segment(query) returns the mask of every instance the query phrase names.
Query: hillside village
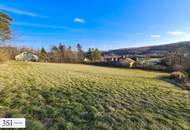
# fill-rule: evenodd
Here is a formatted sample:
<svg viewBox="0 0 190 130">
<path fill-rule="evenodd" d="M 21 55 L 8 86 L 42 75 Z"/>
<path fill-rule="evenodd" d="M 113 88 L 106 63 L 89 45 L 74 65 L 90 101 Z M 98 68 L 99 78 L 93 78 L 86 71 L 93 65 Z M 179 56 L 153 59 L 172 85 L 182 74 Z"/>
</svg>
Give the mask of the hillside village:
<svg viewBox="0 0 190 130">
<path fill-rule="evenodd" d="M 102 52 L 102 58 L 99 62 L 103 65 L 115 66 L 120 67 L 137 68 L 154 70 L 171 71 L 177 67 L 183 69 L 188 70 L 189 68 L 190 62 L 189 64 L 190 48 L 189 50 L 190 43 L 188 42 L 179 42 L 181 43 L 177 43 L 159 46 L 145 47 L 143 47 L 128 49 L 123 50 L 122 53 L 119 51 L 123 49 L 115 50 L 113 50 L 105 52 Z M 89 61 L 91 60 L 85 60 L 87 61 L 85 62 Z"/>
<path fill-rule="evenodd" d="M 107 55 L 109 56 L 104 56 L 104 62 L 114 66 L 117 66 L 133 68 L 147 68 L 148 70 L 148 67 L 151 69 L 165 70 L 166 68 L 165 69 L 163 62 L 165 58 L 166 57 L 152 58 L 142 55 L 124 55 L 120 56 L 116 55 Z M 162 65 L 163 63 L 163 66 L 160 65 Z M 159 64 L 160 66 L 158 67 Z"/>
</svg>

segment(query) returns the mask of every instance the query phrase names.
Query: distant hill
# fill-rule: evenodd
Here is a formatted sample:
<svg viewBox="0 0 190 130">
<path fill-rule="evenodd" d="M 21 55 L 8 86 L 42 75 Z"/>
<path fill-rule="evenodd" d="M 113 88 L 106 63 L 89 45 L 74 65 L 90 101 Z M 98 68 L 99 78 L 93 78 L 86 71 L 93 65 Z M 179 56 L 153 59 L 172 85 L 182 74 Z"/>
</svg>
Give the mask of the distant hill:
<svg viewBox="0 0 190 130">
<path fill-rule="evenodd" d="M 103 52 L 103 54 L 109 55 L 113 54 L 118 55 L 135 55 L 133 54 L 139 55 L 143 55 L 160 54 L 165 54 L 169 52 L 175 51 L 177 49 L 182 48 L 189 49 L 190 51 L 190 41 L 184 41 L 186 42 L 181 42 L 169 44 L 162 45 L 150 46 L 143 47 L 131 48 L 126 48 L 111 50 Z"/>
</svg>

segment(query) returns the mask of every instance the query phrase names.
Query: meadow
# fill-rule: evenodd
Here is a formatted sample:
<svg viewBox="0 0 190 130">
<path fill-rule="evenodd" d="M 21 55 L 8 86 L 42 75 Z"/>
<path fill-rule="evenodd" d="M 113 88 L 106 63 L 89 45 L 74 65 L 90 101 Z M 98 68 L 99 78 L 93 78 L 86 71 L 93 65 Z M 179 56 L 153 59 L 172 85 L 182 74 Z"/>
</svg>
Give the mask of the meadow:
<svg viewBox="0 0 190 130">
<path fill-rule="evenodd" d="M 57 130 L 55 129 L 64 130 L 190 130 L 190 92 L 181 89 L 169 82 L 169 74 L 162 72 L 155 72 L 132 69 L 127 69 L 111 68 L 74 64 L 61 64 L 41 63 L 19 62 L 12 61 L 1 65 L 0 66 L 0 117 L 25 117 L 27 121 L 26 129 L 31 130 Z"/>
</svg>

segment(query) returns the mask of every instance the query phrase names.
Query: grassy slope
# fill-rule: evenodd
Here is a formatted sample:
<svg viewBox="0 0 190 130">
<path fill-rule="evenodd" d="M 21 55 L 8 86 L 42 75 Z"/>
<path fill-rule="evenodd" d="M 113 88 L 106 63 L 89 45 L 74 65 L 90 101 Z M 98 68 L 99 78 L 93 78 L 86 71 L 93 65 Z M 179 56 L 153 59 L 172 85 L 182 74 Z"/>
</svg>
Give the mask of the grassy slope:
<svg viewBox="0 0 190 130">
<path fill-rule="evenodd" d="M 169 75 L 167 73 L 151 72 L 138 70 L 118 69 L 89 66 L 85 65 L 65 64 L 25 63 L 18 62 L 11 62 L 0 66 L 0 117 L 27 117 L 27 129 L 38 129 L 42 128 L 55 129 L 108 129 L 116 129 L 120 130 L 125 129 L 155 129 L 153 130 L 170 129 L 190 129 L 190 93 L 182 90 L 161 79 Z"/>
</svg>

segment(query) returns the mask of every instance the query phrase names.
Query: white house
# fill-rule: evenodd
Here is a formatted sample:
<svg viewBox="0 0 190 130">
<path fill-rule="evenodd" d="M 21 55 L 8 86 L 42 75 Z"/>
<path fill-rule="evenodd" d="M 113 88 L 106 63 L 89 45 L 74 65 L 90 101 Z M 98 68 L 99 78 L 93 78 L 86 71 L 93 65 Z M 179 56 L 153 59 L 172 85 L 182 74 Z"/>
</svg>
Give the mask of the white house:
<svg viewBox="0 0 190 130">
<path fill-rule="evenodd" d="M 33 54 L 34 53 L 28 52 L 24 52 L 20 54 L 16 56 L 15 55 L 15 60 L 20 61 L 38 61 L 39 59 L 39 57 L 38 56 Z"/>
</svg>

